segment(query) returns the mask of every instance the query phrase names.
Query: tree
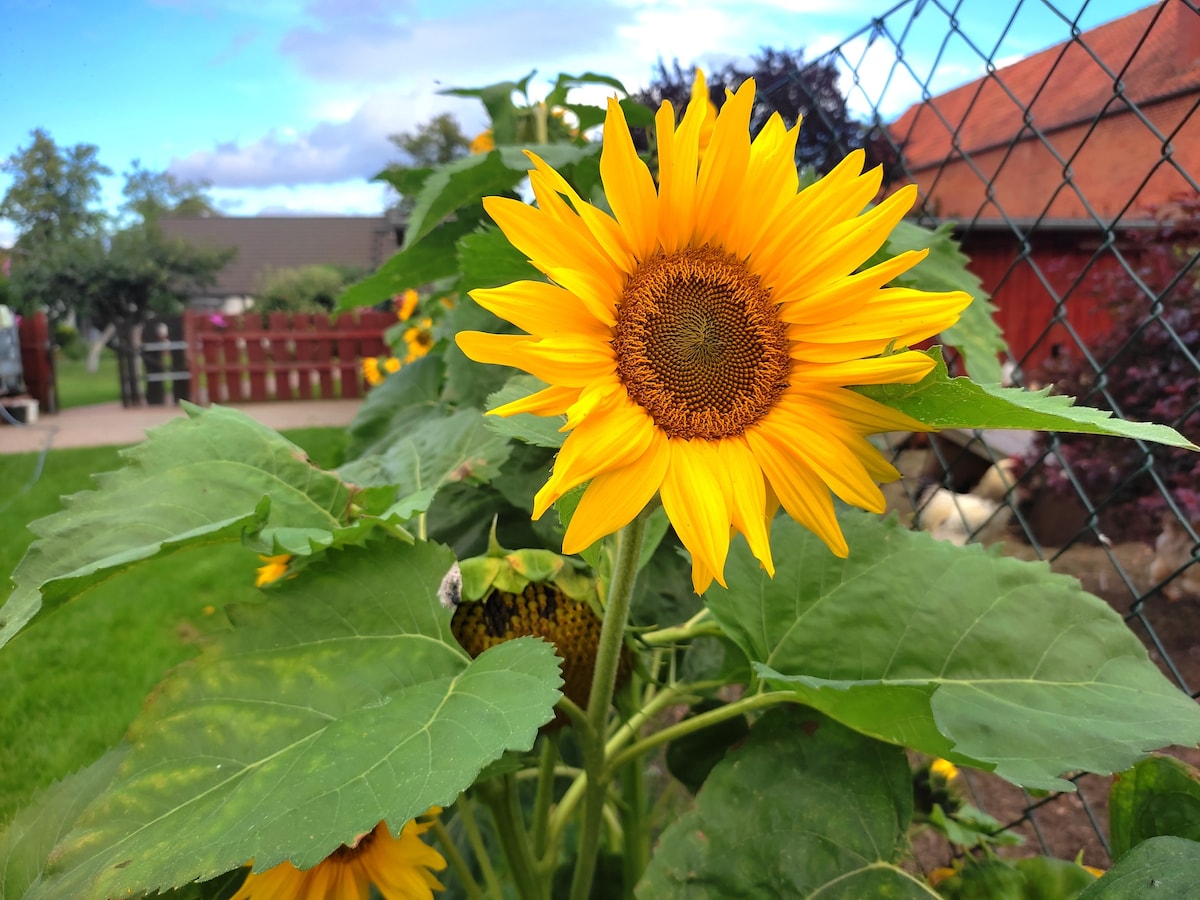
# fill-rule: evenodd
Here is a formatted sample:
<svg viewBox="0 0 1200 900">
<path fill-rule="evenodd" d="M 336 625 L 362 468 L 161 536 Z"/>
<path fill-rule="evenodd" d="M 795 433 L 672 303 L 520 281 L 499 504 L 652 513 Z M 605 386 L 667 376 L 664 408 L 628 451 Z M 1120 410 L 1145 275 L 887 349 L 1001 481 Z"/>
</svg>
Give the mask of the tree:
<svg viewBox="0 0 1200 900">
<path fill-rule="evenodd" d="M 450 113 L 441 113 L 428 122 L 418 126 L 413 132 L 405 132 L 389 135 L 389 139 L 410 158 L 402 165 L 416 167 L 428 167 L 443 164 L 466 155 L 469 151 L 470 141 L 463 133 L 457 120 Z"/>
<path fill-rule="evenodd" d="M 211 186 L 210 182 L 181 181 L 169 172 L 157 172 L 141 168 L 140 160 L 134 159 L 130 171 L 123 173 L 126 181 L 123 191 L 126 201 L 121 208 L 122 212 L 146 225 L 154 225 L 160 216 L 210 217 L 221 215 L 204 192 Z"/>
<path fill-rule="evenodd" d="M 311 265 L 302 267 L 273 269 L 264 273 L 256 296 L 256 308 L 264 311 L 315 312 L 327 312 L 332 309 L 339 295 L 346 286 L 364 275 L 362 271 L 350 271 L 330 265 Z"/>
<path fill-rule="evenodd" d="M 23 257 L 55 242 L 98 235 L 103 227 L 106 217 L 97 207 L 100 196 L 100 177 L 111 174 L 111 169 L 99 163 L 97 146 L 88 143 L 61 150 L 44 129 L 34 129 L 30 146 L 16 150 L 1 166 L 0 170 L 14 179 L 0 202 L 0 217 L 13 221 L 18 229 L 16 270 L 21 267 Z"/>
<path fill-rule="evenodd" d="M 754 77 L 757 88 L 750 129 L 756 134 L 772 115 L 778 112 L 789 127 L 803 117 L 796 153 L 797 165 L 814 169 L 819 174 L 826 174 L 851 150 L 862 149 L 866 151 L 868 167 L 882 163 L 886 182 L 899 159 L 881 124 L 860 122 L 852 116 L 838 86 L 839 73 L 832 58 L 826 57 L 806 62 L 803 49 L 779 50 L 765 48 L 752 59 L 749 69 L 730 63 L 720 70 L 705 73 L 711 101 L 719 108 L 723 104 L 727 90 L 734 90 L 748 78 Z M 696 70 L 694 65 L 684 70 L 676 59 L 670 69 L 660 60 L 649 87 L 634 95 L 634 99 L 654 109 L 667 99 L 679 113 L 689 101 Z"/>
</svg>

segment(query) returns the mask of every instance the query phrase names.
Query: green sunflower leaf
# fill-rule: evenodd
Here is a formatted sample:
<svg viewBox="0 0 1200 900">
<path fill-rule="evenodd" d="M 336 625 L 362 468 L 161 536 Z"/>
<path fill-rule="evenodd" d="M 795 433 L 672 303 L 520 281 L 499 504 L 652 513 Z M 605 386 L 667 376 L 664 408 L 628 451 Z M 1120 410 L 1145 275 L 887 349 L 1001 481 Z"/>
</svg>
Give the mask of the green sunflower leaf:
<svg viewBox="0 0 1200 900">
<path fill-rule="evenodd" d="M 1074 398 L 1049 394 L 1049 388 L 1037 392 L 1020 389 L 977 384 L 964 377 L 950 379 L 939 347 L 927 353 L 935 361 L 935 368 L 917 384 L 855 387 L 856 391 L 939 429 L 1022 429 L 1108 435 L 1139 439 L 1192 450 L 1200 449 L 1169 426 L 1113 418 L 1110 412 L 1090 407 L 1074 406 Z"/>
<path fill-rule="evenodd" d="M 395 497 L 401 499 L 422 491 L 434 491 L 451 482 L 485 483 L 495 476 L 508 457 L 511 449 L 508 439 L 490 430 L 481 412 L 474 409 L 463 409 L 449 415 L 428 414 L 424 417 L 406 420 L 403 430 L 393 432 L 382 452 L 360 458 L 343 466 L 339 471 L 341 477 L 354 484 L 362 486 L 390 486 L 395 488 Z"/>
<path fill-rule="evenodd" d="M 770 711 L 757 721 L 744 745 L 729 752 L 708 776 L 698 794 L 695 808 L 666 829 L 635 895 L 646 900 L 689 898 L 764 900 L 819 896 L 823 898 L 937 898 L 937 894 L 894 864 L 907 847 L 906 832 L 912 812 L 911 778 L 904 752 L 864 737 L 809 709 L 781 708 Z"/>
<path fill-rule="evenodd" d="M 459 268 L 461 273 L 460 287 L 464 292 L 478 288 L 493 288 L 524 280 L 545 280 L 542 275 L 519 250 L 514 247 L 499 229 L 490 224 L 477 231 L 464 237 L 458 243 Z M 470 324 L 470 328 L 481 328 L 476 324 Z M 502 321 L 492 315 L 496 323 Z M 479 330 L 496 330 L 488 327 Z"/>
<path fill-rule="evenodd" d="M 1000 328 L 993 318 L 996 309 L 980 280 L 968 267 L 970 260 L 959 248 L 958 242 L 952 237 L 953 225 L 947 222 L 932 231 L 903 220 L 891 233 L 880 260 L 910 250 L 929 249 L 929 255 L 917 266 L 895 279 L 893 283 L 900 286 L 935 292 L 962 290 L 972 296 L 972 302 L 962 313 L 959 322 L 942 333 L 941 338 L 945 343 L 957 349 L 963 357 L 968 376 L 978 383 L 995 384 L 1001 382 L 1002 374 L 998 355 L 1008 350 Z"/>
<path fill-rule="evenodd" d="M 1173 836 L 1158 836 L 1139 844 L 1118 861 L 1108 872 L 1078 895 L 1078 900 L 1145 900 L 1148 896 L 1158 900 L 1192 900 L 1196 894 L 1196 887 L 1200 882 L 1200 843 Z"/>
<path fill-rule="evenodd" d="M 409 288 L 415 289 L 434 281 L 455 276 L 458 270 L 455 248 L 459 239 L 475 230 L 482 215 L 482 207 L 461 210 L 456 217 L 437 226 L 418 243 L 394 253 L 377 271 L 346 289 L 338 298 L 337 309 L 344 310 L 383 303 L 398 293 Z"/>
<path fill-rule="evenodd" d="M 484 196 L 504 194 L 512 190 L 525 176 L 524 170 L 514 170 L 503 158 L 499 151 L 494 150 L 488 153 L 470 155 L 438 167 L 423 181 L 407 225 L 402 252 L 410 249 L 424 238 L 450 215 L 462 207 L 479 203 Z"/>
<path fill-rule="evenodd" d="M 440 357 L 431 354 L 402 367 L 400 371 L 386 378 L 369 392 L 348 429 L 347 461 L 384 452 L 398 436 L 406 433 L 415 422 L 435 412 L 444 413 L 439 401 L 445 368 Z"/>
<path fill-rule="evenodd" d="M 84 808 L 110 784 L 129 747 L 123 745 L 110 751 L 94 763 L 54 784 L 38 794 L 29 806 L 19 812 L 0 834 L 0 897 L 21 898 L 39 883 L 50 853 L 58 840 L 68 832 Z"/>
<path fill-rule="evenodd" d="M 1112 785 L 1109 803 L 1110 819 L 1111 857 L 1118 861 L 1133 847 L 1154 836 L 1171 835 L 1200 841 L 1200 771 L 1172 757 L 1154 756 L 1140 762 L 1129 771 L 1121 773 Z"/>
<path fill-rule="evenodd" d="M 29 898 L 107 896 L 169 888 L 218 875 L 253 860 L 260 871 L 287 860 L 305 869 L 385 819 L 395 829 L 434 805 L 450 805 L 484 767 L 509 750 L 528 751 L 559 696 L 559 660 L 551 645 L 533 637 L 504 643 L 471 660 L 450 637 L 451 612 L 438 602 L 438 587 L 454 556 L 443 546 L 389 542 L 331 554 L 260 606 L 232 608 L 233 630 L 219 635 L 194 664 L 176 670 L 161 686 L 129 731 L 130 750 L 111 785 L 86 807 L 53 852 L 41 883 Z"/>
<path fill-rule="evenodd" d="M 541 447 L 555 449 L 561 446 L 567 435 L 558 429 L 565 423 L 565 416 L 540 416 L 525 413 L 512 416 L 487 416 L 485 420 L 491 430 L 508 438 L 513 438 Z M 518 375 L 509 379 L 503 388 L 488 397 L 487 406 L 489 410 L 523 398 L 547 387 L 545 383 L 531 375 Z"/>
<path fill-rule="evenodd" d="M 67 497 L 65 509 L 30 525 L 38 536 L 13 574 L 15 588 L 0 613 L 1 646 L 43 609 L 53 607 L 124 568 L 190 544 L 237 541 L 250 534 L 261 548 L 303 554 L 334 544 L 356 526 L 358 491 L 333 474 L 312 466 L 301 448 L 237 410 L 215 407 L 206 410 L 188 405 L 188 416 L 152 430 L 147 441 L 124 452 L 126 467 L 97 477 L 98 488 Z"/>
<path fill-rule="evenodd" d="M 744 650 L 763 680 L 867 735 L 996 772 L 1012 782 L 1036 788 L 1073 790 L 1059 775 L 1076 769 L 1104 773 L 1124 770 L 1150 750 L 1170 744 L 1200 743 L 1200 708 L 1160 673 L 1139 641 L 1105 602 L 1083 591 L 1075 579 L 1051 573 L 1049 566 L 990 555 L 978 546 L 956 547 L 864 513 L 847 512 L 839 518 L 851 551 L 847 560 L 834 557 L 819 538 L 786 517 L 775 521 L 771 540 L 778 569 L 771 580 L 740 538 L 732 547 L 726 570 L 730 589 L 710 588 L 705 599 L 728 636 Z"/>
</svg>

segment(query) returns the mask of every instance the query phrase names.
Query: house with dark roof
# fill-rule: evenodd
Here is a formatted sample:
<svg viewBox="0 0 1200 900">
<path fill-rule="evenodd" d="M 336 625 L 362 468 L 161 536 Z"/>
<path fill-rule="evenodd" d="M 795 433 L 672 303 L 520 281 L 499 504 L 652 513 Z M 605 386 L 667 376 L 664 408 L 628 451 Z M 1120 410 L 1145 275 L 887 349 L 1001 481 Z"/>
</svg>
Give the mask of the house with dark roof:
<svg viewBox="0 0 1200 900">
<path fill-rule="evenodd" d="M 166 237 L 182 239 L 196 246 L 212 249 L 234 247 L 238 254 L 217 274 L 217 284 L 192 302 L 198 305 L 238 312 L 245 308 L 260 287 L 263 276 L 271 270 L 321 264 L 350 267 L 368 272 L 376 269 L 398 249 L 396 232 L 392 223 L 384 217 L 348 216 L 280 216 L 218 217 L 165 217 L 158 220 Z"/>
<path fill-rule="evenodd" d="M 972 267 L 995 297 L 1011 350 L 1030 367 L 1053 353 L 1076 353 L 1076 334 L 1084 343 L 1109 330 L 1103 300 L 1091 295 L 1101 275 L 1121 263 L 1109 250 L 1132 229 L 1152 227 L 1151 212 L 1181 195 L 1195 195 L 1200 174 L 1200 14 L 1182 0 L 1164 0 L 909 108 L 889 129 L 910 175 L 920 187 L 924 211 L 940 219 L 956 220 Z"/>
</svg>

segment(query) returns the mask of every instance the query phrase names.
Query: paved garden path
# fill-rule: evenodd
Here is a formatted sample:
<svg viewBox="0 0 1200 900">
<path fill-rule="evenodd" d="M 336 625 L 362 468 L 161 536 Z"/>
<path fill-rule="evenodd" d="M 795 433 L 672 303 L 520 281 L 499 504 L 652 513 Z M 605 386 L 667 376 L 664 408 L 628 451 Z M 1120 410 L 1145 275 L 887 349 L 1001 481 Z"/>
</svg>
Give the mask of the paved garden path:
<svg viewBox="0 0 1200 900">
<path fill-rule="evenodd" d="M 130 445 L 144 440 L 146 430 L 185 414 L 179 406 L 124 408 L 116 402 L 63 410 L 56 414 L 40 416 L 34 424 L 24 426 L 0 424 L 0 454 L 42 451 L 48 444 L 54 449 L 111 445 Z M 344 426 L 350 424 L 361 404 L 362 400 L 313 400 L 305 401 L 242 404 L 237 407 L 260 422 L 277 430 L 309 427 Z"/>
</svg>

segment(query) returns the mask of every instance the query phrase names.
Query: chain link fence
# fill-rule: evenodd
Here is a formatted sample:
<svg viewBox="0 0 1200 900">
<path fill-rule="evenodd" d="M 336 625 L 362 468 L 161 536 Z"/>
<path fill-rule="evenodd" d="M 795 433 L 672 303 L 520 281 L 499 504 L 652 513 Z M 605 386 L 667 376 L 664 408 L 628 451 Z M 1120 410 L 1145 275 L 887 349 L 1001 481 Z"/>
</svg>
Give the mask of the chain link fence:
<svg viewBox="0 0 1200 900">
<path fill-rule="evenodd" d="M 822 59 L 838 66 L 849 105 L 874 131 L 868 140 L 891 149 L 886 164 L 893 182 L 915 181 L 921 188 L 920 225 L 955 223 L 955 233 L 993 300 L 1010 349 L 1005 373 L 1013 384 L 1036 388 L 1048 385 L 1119 416 L 1164 422 L 1200 442 L 1200 20 L 1195 0 L 1169 0 L 1106 23 L 1101 9 L 1035 0 L 966 1 L 906 0 L 866 24 Z M 981 433 L 936 439 L 928 449 L 895 448 L 911 504 L 925 479 L 965 492 L 991 461 L 1013 455 L 1019 481 L 988 525 L 1010 554 L 1048 561 L 1054 570 L 1072 574 L 1119 612 L 1169 678 L 1194 697 L 1200 690 L 1200 469 L 1193 455 L 1143 445 L 1057 435 L 1042 438 Z M 1077 777 L 1078 793 L 1037 797 L 985 775 L 968 776 L 968 798 L 1026 839 L 1019 854 L 1042 853 L 1108 867 L 1107 795 L 1111 779 L 1092 775 Z M 947 849 L 915 847 L 920 865 L 938 865 Z M 785 86 L 762 84 L 766 94 Z"/>
</svg>

